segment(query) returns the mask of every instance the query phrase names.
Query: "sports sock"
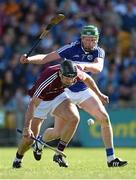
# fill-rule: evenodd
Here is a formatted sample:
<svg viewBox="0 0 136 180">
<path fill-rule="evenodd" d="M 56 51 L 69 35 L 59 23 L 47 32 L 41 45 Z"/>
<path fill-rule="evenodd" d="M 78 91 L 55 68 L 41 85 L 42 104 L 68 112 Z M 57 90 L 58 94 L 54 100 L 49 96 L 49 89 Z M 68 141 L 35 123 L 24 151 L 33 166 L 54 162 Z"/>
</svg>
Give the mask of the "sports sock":
<svg viewBox="0 0 136 180">
<path fill-rule="evenodd" d="M 108 148 L 107 150 L 106 148 L 107 161 L 110 162 L 115 159 L 114 149 L 112 148 Z"/>
<path fill-rule="evenodd" d="M 18 153 L 17 151 L 15 161 L 22 161 L 23 157 L 23 155 L 18 154 Z"/>
<path fill-rule="evenodd" d="M 58 144 L 57 149 L 61 151 L 65 151 L 64 150 L 67 145 L 67 143 L 61 140 L 60 140 Z"/>
<path fill-rule="evenodd" d="M 38 142 L 37 143 L 38 149 L 41 150 L 45 147 L 44 146 L 42 143 Z M 44 137 L 40 136 L 42 135 L 38 136 L 38 139 L 41 141 L 45 142 L 42 138 Z"/>
</svg>

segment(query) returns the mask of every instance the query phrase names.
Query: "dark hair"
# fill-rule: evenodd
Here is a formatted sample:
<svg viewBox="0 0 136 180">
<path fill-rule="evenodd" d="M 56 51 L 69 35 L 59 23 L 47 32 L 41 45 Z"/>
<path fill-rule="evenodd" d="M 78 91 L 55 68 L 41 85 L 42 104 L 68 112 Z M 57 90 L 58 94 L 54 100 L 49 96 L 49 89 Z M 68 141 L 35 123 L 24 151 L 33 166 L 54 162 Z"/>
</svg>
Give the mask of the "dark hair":
<svg viewBox="0 0 136 180">
<path fill-rule="evenodd" d="M 77 67 L 76 66 L 71 60 L 65 59 L 66 60 L 62 61 L 60 70 L 62 74 L 63 75 L 67 77 L 71 77 L 72 78 L 77 76 Z"/>
</svg>

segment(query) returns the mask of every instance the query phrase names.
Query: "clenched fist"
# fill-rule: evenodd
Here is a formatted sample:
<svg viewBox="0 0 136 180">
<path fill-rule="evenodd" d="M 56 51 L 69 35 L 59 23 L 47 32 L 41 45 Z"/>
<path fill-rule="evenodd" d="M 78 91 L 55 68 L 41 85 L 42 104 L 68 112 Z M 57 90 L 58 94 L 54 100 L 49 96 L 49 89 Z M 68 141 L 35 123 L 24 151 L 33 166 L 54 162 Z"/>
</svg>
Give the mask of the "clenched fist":
<svg viewBox="0 0 136 180">
<path fill-rule="evenodd" d="M 109 103 L 109 97 L 105 95 L 102 93 L 101 93 L 100 97 L 99 97 L 103 104 L 105 104 Z"/>
<path fill-rule="evenodd" d="M 22 55 L 20 58 L 20 63 L 24 64 L 28 64 L 29 62 L 29 61 L 26 57 L 26 55 Z"/>
</svg>

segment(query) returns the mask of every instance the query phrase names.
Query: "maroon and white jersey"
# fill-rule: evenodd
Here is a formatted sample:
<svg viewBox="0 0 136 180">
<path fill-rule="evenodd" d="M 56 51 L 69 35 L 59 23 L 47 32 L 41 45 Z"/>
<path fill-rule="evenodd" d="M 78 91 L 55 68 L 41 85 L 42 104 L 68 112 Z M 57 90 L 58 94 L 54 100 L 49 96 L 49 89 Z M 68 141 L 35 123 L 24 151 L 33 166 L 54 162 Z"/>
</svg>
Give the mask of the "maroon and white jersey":
<svg viewBox="0 0 136 180">
<path fill-rule="evenodd" d="M 56 65 L 54 66 L 50 66 L 44 69 L 44 70 L 41 74 L 39 78 L 34 85 L 28 92 L 31 98 L 32 97 L 34 96 L 39 98 L 45 101 L 49 101 L 52 100 L 59 95 L 64 92 L 64 88 L 65 88 L 62 83 L 60 77 L 59 78 L 60 65 Z M 81 74 L 79 78 L 78 76 L 75 81 L 82 80 Z"/>
</svg>

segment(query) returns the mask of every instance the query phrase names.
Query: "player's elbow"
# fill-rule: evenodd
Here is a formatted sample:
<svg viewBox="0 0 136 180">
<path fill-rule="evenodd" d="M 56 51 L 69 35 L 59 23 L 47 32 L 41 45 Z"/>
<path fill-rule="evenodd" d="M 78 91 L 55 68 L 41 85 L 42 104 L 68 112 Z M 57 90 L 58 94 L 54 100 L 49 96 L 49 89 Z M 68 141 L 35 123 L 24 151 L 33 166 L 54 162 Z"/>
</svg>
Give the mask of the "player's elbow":
<svg viewBox="0 0 136 180">
<path fill-rule="evenodd" d="M 93 73 L 96 74 L 100 73 L 102 71 L 98 70 L 94 70 Z"/>
<path fill-rule="evenodd" d="M 104 67 L 97 67 L 96 70 L 95 68 L 93 73 L 97 74 L 102 72 L 103 68 Z"/>
<path fill-rule="evenodd" d="M 77 126 L 78 125 L 80 121 L 80 117 L 77 115 L 73 114 L 73 116 L 71 113 L 71 118 L 69 118 L 69 122 L 68 122 L 72 129 L 73 126 L 73 128 Z"/>
</svg>

